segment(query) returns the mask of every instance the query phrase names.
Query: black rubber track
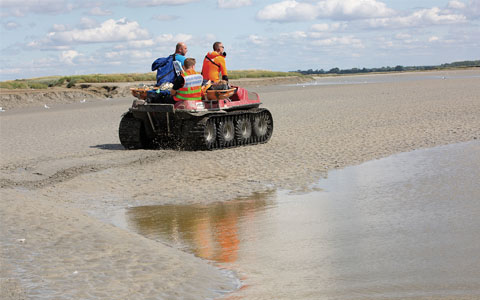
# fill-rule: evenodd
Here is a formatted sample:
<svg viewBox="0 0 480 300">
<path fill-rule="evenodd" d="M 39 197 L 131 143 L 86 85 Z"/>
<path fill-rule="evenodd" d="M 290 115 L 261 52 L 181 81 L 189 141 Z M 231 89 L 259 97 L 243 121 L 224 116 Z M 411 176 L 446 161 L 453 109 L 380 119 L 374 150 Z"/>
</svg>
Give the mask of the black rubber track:
<svg viewBox="0 0 480 300">
<path fill-rule="evenodd" d="M 127 149 L 141 149 L 148 148 L 150 143 L 147 143 L 144 132 L 143 124 L 142 120 L 135 118 L 131 112 L 126 112 L 122 117 L 119 127 L 119 138 L 122 145 Z"/>
<path fill-rule="evenodd" d="M 204 118 L 193 119 L 189 125 L 188 133 L 184 140 L 184 146 L 186 150 L 211 150 L 228 148 L 265 143 L 271 138 L 273 131 L 273 119 L 271 114 L 266 108 L 258 108 L 245 111 L 237 111 L 229 112 L 228 115 L 217 115 L 202 117 Z M 230 143 L 225 144 L 217 137 L 216 141 L 210 144 L 206 143 L 204 134 L 206 125 L 209 120 L 215 122 L 217 129 L 222 122 L 231 121 L 236 125 L 238 120 L 241 118 L 245 118 L 253 122 L 255 117 L 261 117 L 267 120 L 268 129 L 265 135 L 261 136 L 257 136 L 252 132 L 251 136 L 247 139 L 234 138 Z"/>
</svg>

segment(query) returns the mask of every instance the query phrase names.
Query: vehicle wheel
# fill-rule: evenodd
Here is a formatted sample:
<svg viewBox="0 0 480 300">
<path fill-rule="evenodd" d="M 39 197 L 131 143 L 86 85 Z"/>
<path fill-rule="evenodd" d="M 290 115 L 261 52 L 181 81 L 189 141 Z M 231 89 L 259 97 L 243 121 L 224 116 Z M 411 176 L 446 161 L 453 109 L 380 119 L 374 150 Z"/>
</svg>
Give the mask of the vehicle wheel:
<svg viewBox="0 0 480 300">
<path fill-rule="evenodd" d="M 271 115 L 269 111 L 263 111 L 255 115 L 253 122 L 253 131 L 255 135 L 258 139 L 256 140 L 259 142 L 265 142 L 269 140 L 272 134 L 273 130 L 273 120 Z"/>
<path fill-rule="evenodd" d="M 218 140 L 220 144 L 221 147 L 230 146 L 234 140 L 235 136 L 235 127 L 232 119 L 224 119 L 219 123 L 218 128 Z"/>
<path fill-rule="evenodd" d="M 132 113 L 128 112 L 122 116 L 119 127 L 119 138 L 121 143 L 127 150 L 136 149 L 143 149 L 148 148 L 152 143 L 147 140 L 145 133 L 145 129 L 142 120 L 135 118 Z"/>
<path fill-rule="evenodd" d="M 241 117 L 241 118 L 237 120 L 235 128 L 235 135 L 238 142 L 242 144 L 248 141 L 250 138 L 252 134 L 252 125 L 248 117 Z"/>
<path fill-rule="evenodd" d="M 217 133 L 215 122 L 212 120 L 208 120 L 205 126 L 204 131 L 204 143 L 207 149 L 211 149 L 215 144 L 216 140 L 216 131 Z"/>
</svg>

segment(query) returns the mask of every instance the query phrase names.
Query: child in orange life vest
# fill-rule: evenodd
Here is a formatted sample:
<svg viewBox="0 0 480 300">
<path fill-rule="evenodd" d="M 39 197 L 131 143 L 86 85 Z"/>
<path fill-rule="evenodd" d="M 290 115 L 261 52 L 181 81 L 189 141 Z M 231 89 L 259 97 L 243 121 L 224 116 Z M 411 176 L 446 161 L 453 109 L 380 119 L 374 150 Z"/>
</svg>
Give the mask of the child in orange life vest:
<svg viewBox="0 0 480 300">
<path fill-rule="evenodd" d="M 173 89 L 170 91 L 175 101 L 196 100 L 201 100 L 203 95 L 205 94 L 205 90 L 209 87 L 209 82 L 204 86 L 202 88 L 203 77 L 195 71 L 195 66 L 196 62 L 194 58 L 185 59 L 183 67 L 184 71 L 182 75 L 177 77 L 174 82 Z"/>
</svg>

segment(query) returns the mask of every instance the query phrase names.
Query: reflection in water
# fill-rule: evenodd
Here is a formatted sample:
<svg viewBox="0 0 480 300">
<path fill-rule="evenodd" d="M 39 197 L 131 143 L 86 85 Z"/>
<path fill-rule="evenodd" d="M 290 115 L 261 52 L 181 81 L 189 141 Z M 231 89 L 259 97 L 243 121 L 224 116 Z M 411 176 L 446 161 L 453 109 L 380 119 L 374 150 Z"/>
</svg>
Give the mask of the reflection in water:
<svg viewBox="0 0 480 300">
<path fill-rule="evenodd" d="M 150 238 L 160 240 L 201 257 L 216 261 L 221 268 L 234 269 L 241 278 L 245 288 L 233 293 L 236 299 L 480 299 L 480 142 L 472 142 L 405 153 L 332 172 L 316 186 L 324 191 L 303 195 L 289 195 L 283 192 L 257 195 L 253 198 L 211 205 L 138 207 L 127 210 L 127 221 L 130 228 Z"/>
<path fill-rule="evenodd" d="M 137 232 L 152 239 L 165 240 L 177 247 L 193 253 L 199 257 L 223 263 L 232 263 L 237 260 L 239 247 L 239 222 L 247 222 L 255 217 L 255 212 L 267 210 L 273 203 L 273 192 L 257 193 L 252 197 L 224 203 L 216 203 L 209 205 L 180 205 L 146 206 L 130 208 L 127 212 L 127 218 L 129 225 Z"/>
</svg>

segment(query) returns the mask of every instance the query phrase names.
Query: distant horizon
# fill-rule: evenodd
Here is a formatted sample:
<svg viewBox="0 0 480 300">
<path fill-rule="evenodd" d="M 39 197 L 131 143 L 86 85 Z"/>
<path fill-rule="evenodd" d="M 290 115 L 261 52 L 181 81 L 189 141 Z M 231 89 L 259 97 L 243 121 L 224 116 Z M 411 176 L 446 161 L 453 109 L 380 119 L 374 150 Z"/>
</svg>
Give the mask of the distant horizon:
<svg viewBox="0 0 480 300">
<path fill-rule="evenodd" d="M 204 0 L 122 0 L 118 1 L 104 0 L 89 2 L 70 0 L 21 1 L 1 0 L 0 81 L 51 76 L 65 76 L 86 74 L 148 73 L 154 59 L 172 54 L 177 42 L 185 42 L 188 47 L 187 56 L 197 58 L 197 70 L 201 70 L 203 58 L 216 40 L 224 43 L 227 54 L 227 69 L 232 70 L 267 70 L 287 72 L 295 70 L 321 69 L 376 68 L 380 66 L 402 66 L 437 65 L 447 62 L 478 59 L 480 28 L 480 0 L 408 0 L 404 1 L 382 0 Z"/>
<path fill-rule="evenodd" d="M 466 60 L 451 62 L 444 63 L 437 65 L 429 65 L 407 66 L 400 66 L 407 69 L 396 71 L 391 70 L 387 72 L 399 72 L 430 71 L 441 70 L 442 65 L 447 65 L 459 63 L 469 62 L 473 62 L 476 64 L 471 66 L 467 65 L 448 66 L 444 69 L 457 69 L 476 68 L 480 68 L 480 60 Z M 27 78 L 18 78 L 14 79 L 0 80 L 0 82 L 13 81 L 23 81 L 47 78 L 52 77 L 61 77 L 80 76 L 103 75 L 128 74 L 141 74 L 156 73 L 151 71 L 152 72 L 148 72 L 116 73 L 92 73 L 84 74 L 56 75 L 52 75 L 42 76 Z M 313 70 L 312 68 L 305 70 L 296 70 L 286 71 L 254 69 L 230 70 L 234 72 L 251 71 L 279 72 L 290 73 L 305 72 L 309 70 Z M 387 66 L 367 68 L 366 69 L 372 69 L 393 68 L 400 65 L 394 66 Z M 353 68 L 349 68 L 341 69 L 342 71 L 349 70 L 357 69 L 361 70 L 366 68 L 364 67 L 355 67 Z M 363 74 L 359 72 L 357 73 L 343 73 L 340 75 L 348 75 Z M 422 69 L 420 68 L 435 68 L 433 69 Z M 380 71 L 368 71 L 371 72 L 383 72 L 379 70 Z M 324 70 L 327 75 L 329 70 Z M 419 68 L 410 70 L 409 68 Z M 318 73 L 309 73 L 312 74 L 320 74 Z M 319 68 L 314 70 L 320 70 Z"/>
</svg>

